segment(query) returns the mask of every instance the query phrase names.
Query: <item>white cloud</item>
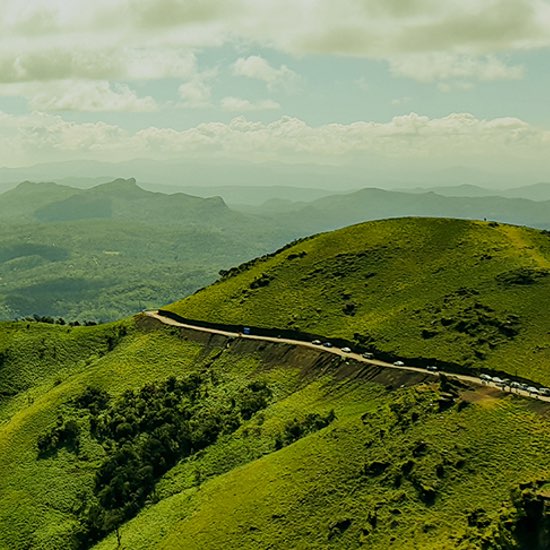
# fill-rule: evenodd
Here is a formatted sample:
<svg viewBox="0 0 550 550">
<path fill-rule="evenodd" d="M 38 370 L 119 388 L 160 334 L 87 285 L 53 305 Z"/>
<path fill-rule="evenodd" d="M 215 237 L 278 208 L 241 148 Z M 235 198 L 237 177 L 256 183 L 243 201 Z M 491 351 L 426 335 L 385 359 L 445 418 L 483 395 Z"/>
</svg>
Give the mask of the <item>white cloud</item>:
<svg viewBox="0 0 550 550">
<path fill-rule="evenodd" d="M 211 105 L 211 101 L 212 89 L 211 82 L 217 77 L 217 70 L 210 70 L 195 74 L 191 80 L 181 85 L 178 90 L 183 102 L 180 106 L 191 108 L 203 108 Z"/>
<path fill-rule="evenodd" d="M 48 49 L 37 51 L 25 51 L 14 54 L 8 51 L 0 52 L 0 83 L 8 83 L 70 79 L 97 80 L 105 79 L 126 80 L 145 80 L 169 78 L 186 78 L 196 73 L 196 59 L 192 53 L 164 48 L 143 48 L 97 49 L 77 47 L 76 49 Z"/>
<path fill-rule="evenodd" d="M 57 80 L 44 83 L 30 82 L 0 86 L 0 96 L 20 96 L 26 98 L 31 109 L 39 111 L 119 112 L 149 112 L 158 110 L 158 105 L 151 96 L 139 97 L 125 84 L 112 84 L 106 81 Z"/>
<path fill-rule="evenodd" d="M 399 58 L 413 54 L 426 59 L 421 72 L 423 79 L 458 78 L 471 80 L 521 77 L 521 68 L 507 66 L 495 56 L 503 53 L 550 46 L 550 0 L 461 0 L 339 0 L 263 0 L 259 2 L 244 0 L 98 0 L 93 2 L 57 0 L 3 0 L 0 4 L 2 27 L 0 40 L 0 78 L 5 82 L 78 78 L 100 80 L 154 79 L 170 76 L 189 78 L 193 51 L 229 43 L 255 47 L 268 47 L 300 56 L 306 54 L 348 55 L 390 60 L 396 74 L 416 77 Z M 235 70 L 272 85 L 293 74 L 287 67 L 273 68 L 258 55 L 238 60 Z M 457 56 L 447 77 L 444 66 L 431 70 L 426 66 L 438 51 Z"/>
<path fill-rule="evenodd" d="M 246 99 L 229 96 L 222 99 L 221 104 L 222 109 L 226 111 L 235 112 L 263 111 L 268 110 L 276 110 L 280 109 L 280 105 L 276 102 L 270 99 L 253 101 Z"/>
<path fill-rule="evenodd" d="M 241 57 L 232 66 L 234 75 L 241 76 L 262 81 L 266 83 L 271 90 L 278 87 L 289 89 L 297 84 L 299 78 L 297 74 L 285 65 L 281 65 L 278 69 L 270 65 L 266 59 L 260 56 L 253 55 L 245 58 Z"/>
<path fill-rule="evenodd" d="M 0 165 L 13 165 L 30 158 L 35 162 L 74 158 L 92 158 L 104 160 L 121 160 L 135 158 L 151 158 L 162 159 L 186 157 L 212 158 L 219 157 L 252 161 L 275 160 L 285 162 L 313 162 L 317 163 L 358 161 L 374 156 L 388 159 L 391 163 L 413 159 L 422 163 L 446 161 L 452 165 L 476 162 L 499 166 L 509 163 L 517 167 L 523 162 L 526 166 L 547 166 L 547 152 L 550 145 L 550 132 L 536 128 L 517 118 L 479 119 L 468 113 L 458 113 L 435 119 L 413 113 L 396 117 L 385 123 L 360 121 L 349 124 L 330 124 L 314 127 L 297 118 L 284 117 L 269 123 L 248 120 L 240 116 L 227 123 L 209 122 L 181 131 L 170 128 L 147 128 L 134 132 L 103 123 L 81 124 L 67 121 L 58 116 L 36 113 L 24 116 L 13 116 L 0 112 Z"/>
<path fill-rule="evenodd" d="M 523 66 L 508 66 L 493 55 L 478 57 L 470 55 L 458 55 L 439 52 L 430 54 L 421 55 L 417 54 L 401 56 L 390 60 L 390 68 L 394 75 L 407 77 L 422 82 L 432 82 L 438 80 L 467 79 L 483 81 L 506 80 L 513 80 L 522 79 L 524 72 Z"/>
<path fill-rule="evenodd" d="M 390 103 L 394 106 L 401 106 L 411 102 L 412 98 L 408 96 L 404 96 L 402 97 L 393 99 Z"/>
<path fill-rule="evenodd" d="M 139 97 L 128 86 L 121 84 L 112 85 L 105 81 L 91 82 L 65 81 L 48 87 L 32 95 L 29 102 L 31 108 L 35 110 L 56 111 L 114 112 L 112 111 L 143 112 L 157 111 L 158 107 L 154 99 L 149 96 L 145 97 Z"/>
</svg>

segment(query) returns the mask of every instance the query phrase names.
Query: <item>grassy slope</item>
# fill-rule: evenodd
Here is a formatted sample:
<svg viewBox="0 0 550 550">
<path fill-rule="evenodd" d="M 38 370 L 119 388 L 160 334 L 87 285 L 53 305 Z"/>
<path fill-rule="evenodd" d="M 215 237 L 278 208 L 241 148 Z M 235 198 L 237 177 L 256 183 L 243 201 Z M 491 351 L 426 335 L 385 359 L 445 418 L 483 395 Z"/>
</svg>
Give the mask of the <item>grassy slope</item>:
<svg viewBox="0 0 550 550">
<path fill-rule="evenodd" d="M 114 395 L 172 374 L 180 375 L 201 369 L 205 364 L 223 380 L 224 388 L 253 379 L 266 380 L 274 390 L 273 405 L 247 422 L 232 436 L 225 436 L 207 450 L 177 465 L 158 483 L 155 500 L 139 515 L 120 530 L 126 548 L 276 548 L 357 547 L 361 541 L 371 548 L 387 548 L 392 536 L 395 548 L 411 548 L 411 541 L 420 548 L 456 548 L 458 539 L 467 531 L 467 512 L 481 506 L 492 518 L 517 482 L 549 477 L 550 463 L 546 450 L 550 429 L 548 418 L 527 401 L 508 398 L 500 401 L 488 396 L 462 410 L 436 411 L 437 392 L 431 387 L 404 388 L 390 393 L 381 385 L 344 377 L 336 370 L 303 370 L 303 362 L 279 360 L 255 350 L 228 351 L 212 362 L 225 343 L 221 340 L 208 346 L 180 339 L 173 329 L 128 325 L 129 332 L 112 351 L 103 355 L 105 331 L 113 330 L 111 326 L 77 329 L 82 343 L 97 341 L 90 364 L 76 362 L 56 385 L 48 376 L 35 380 L 33 386 L 5 406 L 0 432 L 0 548 L 65 549 L 74 521 L 72 513 L 79 505 L 82 493 L 90 489 L 103 450 L 86 438 L 80 459 L 63 449 L 53 458 L 36 460 L 36 438 L 54 423 L 64 404 L 89 384 L 98 385 Z M 338 418 L 330 426 L 276 452 L 273 443 L 287 421 L 314 412 L 324 413 L 334 408 Z M 434 485 L 438 494 L 433 506 L 422 502 L 414 483 Z M 414 475 L 397 487 L 394 480 L 403 462 L 414 459 Z M 34 329 L 56 345 L 64 328 L 37 325 Z M 365 465 L 391 458 L 392 465 L 381 475 L 364 474 Z M 427 452 L 414 458 L 414 450 L 420 441 L 427 442 Z M 64 361 L 49 359 L 43 364 L 58 372 Z M 114 535 L 99 544 L 98 548 L 117 548 Z M 350 519 L 350 527 L 341 534 L 334 525 Z M 34 336 L 21 324 L 20 342 Z M 419 421 L 408 420 L 414 410 L 419 414 Z M 441 477 L 435 474 L 438 465 L 444 465 Z M 373 513 L 377 518 L 376 529 L 372 524 Z"/>
<path fill-rule="evenodd" d="M 531 285 L 501 283 L 496 277 L 523 268 L 548 271 L 550 267 L 550 237 L 539 231 L 521 227 L 445 219 L 408 218 L 365 223 L 311 238 L 253 265 L 238 275 L 217 283 L 168 308 L 190 318 L 261 326 L 290 327 L 334 337 L 353 339 L 355 333 L 371 338 L 376 348 L 404 357 L 423 357 L 475 367 L 491 368 L 521 375 L 550 385 L 550 319 L 547 302 L 550 291 L 550 277 L 542 277 Z M 514 339 L 504 335 L 508 325 L 515 323 L 519 317 L 519 333 Z M 251 288 L 252 283 L 262 277 L 270 281 L 266 286 Z M 356 313 L 346 316 L 343 308 L 352 303 Z M 463 319 L 470 328 L 459 330 L 456 326 Z M 422 330 L 435 333 L 422 338 Z"/>
<path fill-rule="evenodd" d="M 140 387 L 149 381 L 186 371 L 201 352 L 200 346 L 170 339 L 161 333 L 155 335 L 131 332 L 113 351 L 99 358 L 104 350 L 104 342 L 99 340 L 95 349 L 87 349 L 87 339 L 103 327 L 78 329 L 83 352 L 90 361 L 76 361 L 76 356 L 71 370 L 66 370 L 61 383 L 52 382 L 49 376 L 39 380 L 26 391 L 4 404 L 2 416 L 4 420 L 0 427 L 0 548 L 21 548 L 30 542 L 32 548 L 67 548 L 65 535 L 74 525 L 70 512 L 78 505 L 80 492 L 91 487 L 97 460 L 102 454 L 101 449 L 90 441 L 85 442 L 85 453 L 90 460 L 80 461 L 71 454 L 62 450 L 55 459 L 37 460 L 36 443 L 38 436 L 54 423 L 63 403 L 81 392 L 88 384 L 97 385 L 116 395 L 131 387 Z M 47 344 L 56 345 L 61 327 L 35 327 L 42 330 Z M 61 365 L 48 354 L 42 368 L 58 371 Z M 24 325 L 20 325 L 20 340 L 26 339 L 27 333 Z"/>
<path fill-rule="evenodd" d="M 276 415 L 334 407 L 339 418 L 333 425 L 294 444 L 206 482 L 198 488 L 188 488 L 151 507 L 122 529 L 122 541 L 132 548 L 319 548 L 332 547 L 359 548 L 459 548 L 458 540 L 467 532 L 467 514 L 476 508 L 483 508 L 490 517 L 496 515 L 516 481 L 543 478 L 549 474 L 550 462 L 544 451 L 550 426 L 519 403 L 487 403 L 474 406 L 461 413 L 427 414 L 427 419 L 403 433 L 393 425 L 388 406 L 395 397 L 380 395 L 380 389 L 367 384 L 342 388 L 331 384 L 329 388 L 308 387 L 298 395 L 308 404 L 301 403 L 293 396 L 270 411 L 263 429 L 269 431 L 278 420 Z M 438 485 L 438 496 L 434 505 L 425 504 L 409 479 L 396 488 L 393 478 L 403 464 L 412 457 L 412 449 L 421 441 L 427 443 L 429 453 L 415 461 L 416 475 L 429 484 L 434 479 Z M 364 426 L 360 416 L 379 405 L 388 416 L 372 426 Z M 388 471 L 379 476 L 363 474 L 366 463 L 395 460 Z M 351 520 L 350 528 L 344 534 L 334 533 L 334 525 Z M 114 537 L 109 537 L 98 549 L 116 548 Z M 525 460 L 514 461 L 518 449 L 526 452 Z M 435 469 L 444 463 L 443 477 L 439 480 Z M 380 428 L 389 430 L 384 440 L 379 438 Z M 428 391 L 421 403 L 429 408 Z M 466 457 L 464 467 L 455 467 L 462 457 Z M 404 390 L 399 397 L 410 397 L 411 390 Z M 465 543 L 462 548 L 478 548 Z"/>
</svg>

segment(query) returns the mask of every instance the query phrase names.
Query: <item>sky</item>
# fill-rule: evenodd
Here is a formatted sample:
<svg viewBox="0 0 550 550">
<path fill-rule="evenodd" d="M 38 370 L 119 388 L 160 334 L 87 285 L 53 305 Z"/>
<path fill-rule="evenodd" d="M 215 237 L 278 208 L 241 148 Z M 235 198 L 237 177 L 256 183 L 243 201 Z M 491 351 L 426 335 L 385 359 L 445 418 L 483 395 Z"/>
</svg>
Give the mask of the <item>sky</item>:
<svg viewBox="0 0 550 550">
<path fill-rule="evenodd" d="M 197 159 L 206 162 L 276 163 L 299 165 L 391 168 L 396 174 L 424 165 L 438 170 L 461 166 L 497 174 L 510 173 L 525 174 L 526 184 L 550 177 L 550 0 L 223 0 L 0 0 L 0 166 L 13 167 L 80 159 L 117 162 L 133 159 Z"/>
</svg>

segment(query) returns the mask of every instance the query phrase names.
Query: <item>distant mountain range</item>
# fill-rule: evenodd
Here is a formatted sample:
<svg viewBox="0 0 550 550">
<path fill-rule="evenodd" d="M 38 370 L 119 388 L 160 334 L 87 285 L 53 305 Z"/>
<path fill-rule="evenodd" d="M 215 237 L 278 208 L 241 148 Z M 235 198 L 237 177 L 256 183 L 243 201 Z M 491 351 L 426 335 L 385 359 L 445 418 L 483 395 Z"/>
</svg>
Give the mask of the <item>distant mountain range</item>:
<svg viewBox="0 0 550 550">
<path fill-rule="evenodd" d="M 219 223 L 227 216 L 235 216 L 229 210 L 221 197 L 212 197 L 205 199 L 180 193 L 169 195 L 147 191 L 138 186 L 135 179 L 119 179 L 87 189 L 78 189 L 53 183 L 38 183 L 24 182 L 4 194 L 0 203 L 0 215 L 3 220 L 20 219 L 27 221 L 52 222 L 90 219 L 147 220 L 157 223 L 180 223 L 203 222 L 210 217 Z"/>
<path fill-rule="evenodd" d="M 54 181 L 80 187 L 88 187 L 113 180 L 117 177 L 134 177 L 141 182 L 149 182 L 143 187 L 158 186 L 159 191 L 170 192 L 170 187 L 185 188 L 195 188 L 229 186 L 234 187 L 278 187 L 311 188 L 343 192 L 347 190 L 374 187 L 388 189 L 437 188 L 451 186 L 473 185 L 489 189 L 498 194 L 500 189 L 516 188 L 528 182 L 548 181 L 546 174 L 535 171 L 531 172 L 503 170 L 497 173 L 490 173 L 478 168 L 458 166 L 441 169 L 432 165 L 407 166 L 404 160 L 397 162 L 369 157 L 358 163 L 337 165 L 327 164 L 288 164 L 272 162 L 253 163 L 211 158 L 206 160 L 186 159 L 160 161 L 147 159 L 136 159 L 117 163 L 77 160 L 39 164 L 34 166 L 15 168 L 0 167 L 0 192 L 24 180 L 41 181 Z M 283 198 L 278 195 L 265 198 Z M 292 195 L 291 200 L 299 200 Z M 534 197 L 521 195 L 525 198 Z"/>
<path fill-rule="evenodd" d="M 258 217 L 231 210 L 220 197 L 200 198 L 180 193 L 169 195 L 147 191 L 139 187 L 134 179 L 118 180 L 88 189 L 78 189 L 53 183 L 24 182 L 0 196 L 0 318 L 11 318 L 34 314 L 64 316 L 73 319 L 116 319 L 147 306 L 165 302 L 187 294 L 215 279 L 219 270 L 281 246 L 296 237 L 296 231 Z"/>
<path fill-rule="evenodd" d="M 271 251 L 296 238 L 369 220 L 407 216 L 421 216 L 493 220 L 550 229 L 550 201 L 536 201 L 518 198 L 446 196 L 433 192 L 401 192 L 367 188 L 352 192 L 327 195 L 327 190 L 273 186 L 248 190 L 243 186 L 229 187 L 228 197 L 243 204 L 239 207 L 229 207 L 220 195 L 203 198 L 179 192 L 168 195 L 143 189 L 132 179 L 119 179 L 92 187 L 78 188 L 52 183 L 32 183 L 27 181 L 0 195 L 0 319 L 32 314 L 65 315 L 71 318 L 114 319 L 148 306 L 169 302 L 193 292 L 216 278 L 218 271 Z M 259 205 L 262 196 L 275 196 Z M 535 186 L 536 191 L 544 191 L 545 185 Z M 211 190 L 224 192 L 222 187 Z"/>
<path fill-rule="evenodd" d="M 256 209 L 256 213 L 262 212 L 268 216 L 275 217 L 286 225 L 305 233 L 334 229 L 369 220 L 407 216 L 445 217 L 471 219 L 486 219 L 541 228 L 550 228 L 550 201 L 536 201 L 519 198 L 507 198 L 491 196 L 467 197 L 443 196 L 432 191 L 426 192 L 409 193 L 370 188 L 366 188 L 352 193 L 332 195 L 308 202 L 295 202 L 276 199 L 268 201 Z"/>
<path fill-rule="evenodd" d="M 456 186 L 419 188 L 407 189 L 399 189 L 399 191 L 406 192 L 420 193 L 433 192 L 443 196 L 456 197 L 493 197 L 495 196 L 509 198 L 523 198 L 538 201 L 550 201 L 550 183 L 541 182 L 536 184 L 499 190 L 491 189 L 469 184 L 464 184 Z"/>
</svg>

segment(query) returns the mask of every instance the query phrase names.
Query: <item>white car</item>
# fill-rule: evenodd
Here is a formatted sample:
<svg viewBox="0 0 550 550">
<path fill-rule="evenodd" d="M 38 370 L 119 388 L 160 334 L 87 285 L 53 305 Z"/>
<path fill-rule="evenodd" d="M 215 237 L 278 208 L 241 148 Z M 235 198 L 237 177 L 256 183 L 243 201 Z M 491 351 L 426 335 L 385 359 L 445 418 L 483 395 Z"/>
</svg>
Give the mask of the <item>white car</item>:
<svg viewBox="0 0 550 550">
<path fill-rule="evenodd" d="M 392 363 L 394 364 L 392 365 L 397 366 L 404 366 L 404 362 L 399 360 Z"/>
<path fill-rule="evenodd" d="M 321 345 L 321 341 L 317 339 L 315 340 L 313 340 L 312 343 L 314 345 Z"/>
<path fill-rule="evenodd" d="M 348 347 L 342 347 L 341 350 L 342 352 L 347 353 L 351 353 L 351 349 Z"/>
<path fill-rule="evenodd" d="M 364 352 L 362 355 L 362 357 L 366 359 L 370 359 L 374 357 L 373 353 L 368 352 Z"/>
<path fill-rule="evenodd" d="M 481 374 L 480 377 L 481 380 L 490 381 L 492 380 L 492 377 L 486 374 Z"/>
</svg>

